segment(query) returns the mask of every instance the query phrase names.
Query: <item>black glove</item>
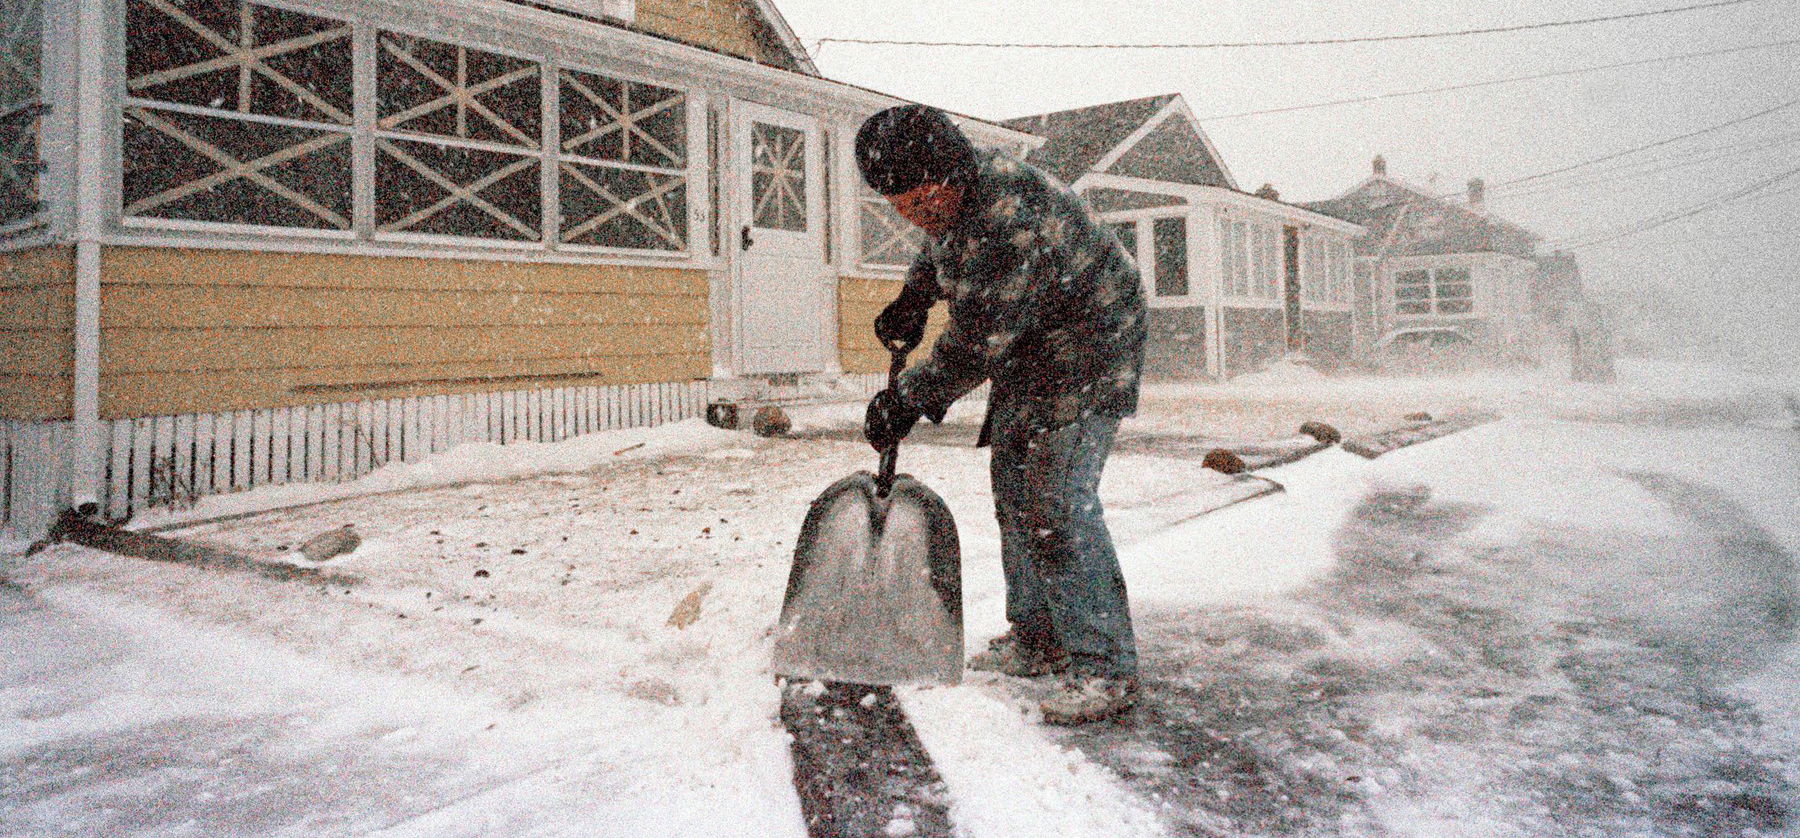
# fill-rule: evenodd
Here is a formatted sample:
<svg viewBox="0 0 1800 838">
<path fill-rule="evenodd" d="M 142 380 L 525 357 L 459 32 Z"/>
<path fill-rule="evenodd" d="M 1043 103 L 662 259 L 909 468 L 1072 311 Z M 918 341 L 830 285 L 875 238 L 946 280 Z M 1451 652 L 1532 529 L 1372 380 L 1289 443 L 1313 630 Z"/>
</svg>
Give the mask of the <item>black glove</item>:
<svg viewBox="0 0 1800 838">
<path fill-rule="evenodd" d="M 933 299 L 913 292 L 909 285 L 896 299 L 886 306 L 874 322 L 874 331 L 879 341 L 890 351 L 906 353 L 917 347 L 922 341 Z"/>
<path fill-rule="evenodd" d="M 907 436 L 921 416 L 921 411 L 889 388 L 881 390 L 870 401 L 866 411 L 864 432 L 867 440 L 878 451 L 883 451 L 896 445 Z"/>
</svg>

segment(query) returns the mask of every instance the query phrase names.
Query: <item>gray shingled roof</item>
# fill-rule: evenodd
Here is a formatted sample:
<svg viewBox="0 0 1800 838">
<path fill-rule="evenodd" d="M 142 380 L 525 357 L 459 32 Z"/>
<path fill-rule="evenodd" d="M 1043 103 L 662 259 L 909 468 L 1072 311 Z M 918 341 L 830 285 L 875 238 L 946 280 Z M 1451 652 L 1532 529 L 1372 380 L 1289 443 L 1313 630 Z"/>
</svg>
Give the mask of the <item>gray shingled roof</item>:
<svg viewBox="0 0 1800 838">
<path fill-rule="evenodd" d="M 1421 255 L 1488 251 L 1530 256 L 1538 235 L 1491 213 L 1431 195 L 1390 178 L 1377 176 L 1340 198 L 1301 204 L 1304 208 L 1363 226 L 1368 232 L 1365 244 L 1385 242 L 1395 223 L 1405 218 L 1408 230 L 1394 255 Z M 1401 209 L 1411 203 L 1418 208 L 1404 215 Z"/>
<path fill-rule="evenodd" d="M 1095 163 L 1175 98 L 1177 93 L 1156 96 L 1000 121 L 1001 125 L 1046 138 L 1047 142 L 1028 157 L 1028 161 L 1063 181 L 1070 182 L 1092 169 Z"/>
</svg>

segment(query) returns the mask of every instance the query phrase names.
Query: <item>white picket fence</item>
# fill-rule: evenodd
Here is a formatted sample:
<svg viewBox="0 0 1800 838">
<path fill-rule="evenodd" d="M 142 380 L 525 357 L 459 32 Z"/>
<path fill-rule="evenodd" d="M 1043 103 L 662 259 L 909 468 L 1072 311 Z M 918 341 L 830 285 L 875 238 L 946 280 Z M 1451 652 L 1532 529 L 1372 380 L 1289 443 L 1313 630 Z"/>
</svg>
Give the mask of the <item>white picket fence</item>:
<svg viewBox="0 0 1800 838">
<path fill-rule="evenodd" d="M 596 431 L 651 426 L 705 414 L 711 383 L 691 382 L 557 388 L 459 395 L 429 396 L 119 420 L 101 423 L 110 441 L 105 454 L 102 514 L 117 519 L 149 507 L 190 505 L 199 497 L 269 485 L 302 482 L 339 482 L 354 479 L 392 462 L 413 462 L 465 442 L 553 442 Z M 66 500 L 71 435 L 68 422 L 7 422 L 0 423 L 0 496 L 0 524 L 29 539 L 41 536 Z"/>
<path fill-rule="evenodd" d="M 40 538 L 67 504 L 71 427 L 69 422 L 30 422 L 0 419 L 0 526 L 28 539 Z"/>
</svg>

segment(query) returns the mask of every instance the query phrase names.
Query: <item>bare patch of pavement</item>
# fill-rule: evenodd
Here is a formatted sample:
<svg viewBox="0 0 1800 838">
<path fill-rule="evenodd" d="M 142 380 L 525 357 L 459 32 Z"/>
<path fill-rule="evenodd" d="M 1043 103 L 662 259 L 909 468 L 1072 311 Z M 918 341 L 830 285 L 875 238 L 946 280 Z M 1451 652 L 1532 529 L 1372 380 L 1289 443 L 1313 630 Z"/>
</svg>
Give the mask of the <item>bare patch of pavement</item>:
<svg viewBox="0 0 1800 838">
<path fill-rule="evenodd" d="M 1469 549 L 1457 540 L 1486 514 L 1479 506 L 1436 502 L 1424 487 L 1380 489 L 1367 494 L 1337 535 L 1338 566 L 1328 577 L 1281 600 L 1251 605 L 1142 614 L 1140 629 L 1147 669 L 1142 705 L 1123 719 L 1064 734 L 1066 741 L 1118 773 L 1137 793 L 1158 805 L 1172 832 L 1199 835 L 1778 835 L 1796 826 L 1793 756 L 1766 741 L 1757 712 L 1730 691 L 1731 680 L 1765 665 L 1796 636 L 1795 560 L 1727 498 L 1706 487 L 1663 474 L 1630 476 L 1672 508 L 1684 526 L 1678 537 L 1659 540 L 1624 531 L 1542 531 L 1510 545 Z"/>
</svg>

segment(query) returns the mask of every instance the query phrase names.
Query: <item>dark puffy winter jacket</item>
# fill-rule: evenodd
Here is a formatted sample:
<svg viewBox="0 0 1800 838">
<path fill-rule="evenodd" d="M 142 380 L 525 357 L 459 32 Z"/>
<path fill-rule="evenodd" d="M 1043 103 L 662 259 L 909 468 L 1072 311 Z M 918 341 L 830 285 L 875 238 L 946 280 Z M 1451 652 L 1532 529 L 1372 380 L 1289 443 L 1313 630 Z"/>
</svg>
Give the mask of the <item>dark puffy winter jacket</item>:
<svg viewBox="0 0 1800 838">
<path fill-rule="evenodd" d="M 977 176 L 950 231 L 926 243 L 910 269 L 905 294 L 916 299 L 947 299 L 950 321 L 925 362 L 903 373 L 896 384 L 900 395 L 940 422 L 950 404 L 985 380 L 993 380 L 988 426 L 998 414 L 1043 429 L 1055 429 L 1088 415 L 1127 416 L 1136 411 L 1146 329 L 1144 297 L 1137 270 L 1114 235 L 1091 218 L 1083 201 L 1065 186 L 1030 165 L 1001 152 L 983 152 Z"/>
</svg>

